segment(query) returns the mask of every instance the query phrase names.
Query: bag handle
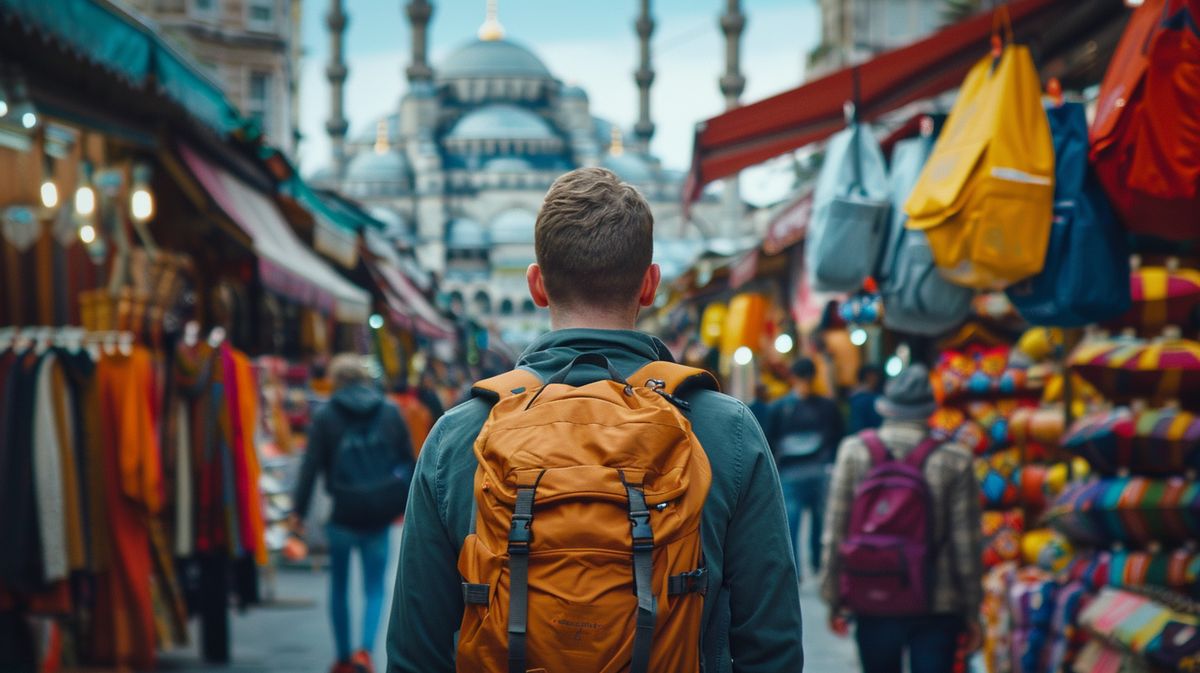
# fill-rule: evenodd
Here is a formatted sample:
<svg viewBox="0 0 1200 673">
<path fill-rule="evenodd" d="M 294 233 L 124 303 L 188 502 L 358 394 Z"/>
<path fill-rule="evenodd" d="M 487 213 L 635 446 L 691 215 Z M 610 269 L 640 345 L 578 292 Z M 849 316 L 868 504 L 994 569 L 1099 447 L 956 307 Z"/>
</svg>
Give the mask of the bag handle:
<svg viewBox="0 0 1200 673">
<path fill-rule="evenodd" d="M 568 364 L 557 372 L 547 380 L 547 384 L 563 384 L 570 373 L 576 367 L 582 365 L 592 365 L 607 370 L 610 380 L 625 385 L 630 385 L 602 354 L 594 352 L 579 354 Z"/>
<path fill-rule="evenodd" d="M 993 11 L 993 23 L 991 39 L 993 61 L 998 60 L 1002 54 L 1004 45 L 1011 45 L 1015 42 L 1011 16 L 1006 3 L 1002 3 Z M 1001 28 L 1005 32 L 1001 36 Z"/>
</svg>

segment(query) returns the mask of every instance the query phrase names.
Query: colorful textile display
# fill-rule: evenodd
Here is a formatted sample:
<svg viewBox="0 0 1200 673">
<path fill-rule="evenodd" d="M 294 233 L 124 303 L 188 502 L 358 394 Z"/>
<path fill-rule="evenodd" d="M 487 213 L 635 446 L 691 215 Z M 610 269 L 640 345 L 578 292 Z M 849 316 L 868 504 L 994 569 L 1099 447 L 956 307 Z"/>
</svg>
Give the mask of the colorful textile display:
<svg viewBox="0 0 1200 673">
<path fill-rule="evenodd" d="M 1097 637 L 1122 649 L 1150 660 L 1171 670 L 1187 670 L 1179 667 L 1189 661 L 1195 664 L 1200 647 L 1200 617 L 1176 611 L 1145 596 L 1106 586 L 1096 598 L 1079 616 L 1080 625 Z"/>
<path fill-rule="evenodd" d="M 1015 509 L 1007 511 L 984 511 L 982 517 L 983 544 L 984 548 L 983 560 L 985 568 L 992 568 L 1003 562 L 1017 560 L 1021 554 L 1020 538 L 1025 529 L 1025 515 L 1023 510 Z"/>
<path fill-rule="evenodd" d="M 1083 344 L 1071 354 L 1069 364 L 1073 369 L 1103 392 L 1111 401 L 1124 403 L 1139 398 L 1146 398 L 1157 401 L 1178 400 L 1186 406 L 1200 405 L 1200 343 L 1184 339 L 1165 339 L 1152 341 L 1122 339 Z"/>
<path fill-rule="evenodd" d="M 1200 537 L 1200 484 L 1180 478 L 1154 480 L 1141 477 L 1118 477 L 1095 479 L 1070 486 L 1050 509 L 1047 516 L 1051 524 L 1074 542 L 1105 547 L 1113 543 L 1141 545 L 1155 542 L 1166 545 L 1182 544 Z"/>
<path fill-rule="evenodd" d="M 1124 470 L 1137 474 L 1153 476 L 1167 476 L 1200 469 L 1200 418 L 1193 414 L 1175 409 L 1157 409 L 1134 412 L 1122 406 L 1111 411 L 1101 412 L 1078 420 L 1063 438 L 1062 447 L 1088 460 L 1097 471 L 1107 474 L 1116 474 Z"/>
<path fill-rule="evenodd" d="M 932 378 L 935 395 L 939 404 L 945 404 L 964 398 L 1010 397 L 1016 395 L 1040 396 L 1044 380 L 1040 376 L 1033 376 L 1027 368 L 1009 367 L 1009 349 L 1005 347 L 982 348 L 973 347 L 963 351 L 945 351 L 940 358 Z"/>
<path fill-rule="evenodd" d="M 1151 587 L 1165 588 L 1194 599 L 1200 599 L 1200 553 L 1186 548 L 1173 551 L 1135 551 L 1125 550 L 1111 551 L 1105 550 L 1079 555 L 1071 559 L 1065 570 L 1066 574 L 1083 582 L 1093 589 L 1099 589 L 1106 586 L 1136 589 Z"/>
<path fill-rule="evenodd" d="M 1122 327 L 1127 326 L 1139 328 L 1147 336 L 1158 335 L 1167 325 L 1190 329 L 1200 325 L 1200 271 L 1191 269 L 1176 269 L 1156 266 L 1139 268 L 1131 273 L 1131 286 L 1133 305 L 1129 311 L 1113 321 L 1112 325 Z"/>
</svg>

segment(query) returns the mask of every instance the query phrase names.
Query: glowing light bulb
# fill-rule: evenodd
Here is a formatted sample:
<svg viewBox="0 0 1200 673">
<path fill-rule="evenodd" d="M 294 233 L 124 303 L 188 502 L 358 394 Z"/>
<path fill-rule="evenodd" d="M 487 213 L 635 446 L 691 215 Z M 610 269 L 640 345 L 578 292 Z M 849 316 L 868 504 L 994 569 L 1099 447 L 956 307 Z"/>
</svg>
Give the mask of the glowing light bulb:
<svg viewBox="0 0 1200 673">
<path fill-rule="evenodd" d="M 794 346 L 794 342 L 792 338 L 789 334 L 780 334 L 775 340 L 774 345 L 777 352 L 782 354 L 786 354 L 791 352 Z"/>
<path fill-rule="evenodd" d="M 753 358 L 753 353 L 749 347 L 745 346 L 742 346 L 735 350 L 733 357 L 734 363 L 741 366 L 749 364 Z"/>
<path fill-rule="evenodd" d="M 37 117 L 35 113 L 31 112 L 27 112 L 22 115 L 21 124 L 26 129 L 33 129 L 37 124 Z"/>
<path fill-rule="evenodd" d="M 86 224 L 79 229 L 79 236 L 81 241 L 85 244 L 92 244 L 96 238 L 96 232 L 94 227 L 90 224 Z"/>
<path fill-rule="evenodd" d="M 379 314 L 372 314 L 370 317 L 368 322 L 370 327 L 377 330 L 382 328 L 384 324 L 384 318 Z"/>
<path fill-rule="evenodd" d="M 903 369 L 903 361 L 897 356 L 894 355 L 888 359 L 885 366 L 885 370 L 888 376 L 894 377 L 900 374 Z"/>
<path fill-rule="evenodd" d="M 856 328 L 851 332 L 849 337 L 852 344 L 856 346 L 861 346 L 866 343 L 868 336 L 867 332 L 861 328 Z"/>
<path fill-rule="evenodd" d="M 42 203 L 47 208 L 55 208 L 58 204 L 58 194 L 56 185 L 52 181 L 48 180 L 41 185 L 40 192 Z"/>
<path fill-rule="evenodd" d="M 82 186 L 77 189 L 74 198 L 74 204 L 75 212 L 82 216 L 91 216 L 94 212 L 96 203 L 94 190 L 89 186 Z"/>
<path fill-rule="evenodd" d="M 9 108 L 7 102 L 4 100 L 0 100 L 0 117 L 4 117 L 8 114 Z"/>
<path fill-rule="evenodd" d="M 143 188 L 138 188 L 132 193 L 131 200 L 131 214 L 134 219 L 141 221 L 148 220 L 153 215 L 154 209 L 153 197 L 147 189 Z"/>
</svg>

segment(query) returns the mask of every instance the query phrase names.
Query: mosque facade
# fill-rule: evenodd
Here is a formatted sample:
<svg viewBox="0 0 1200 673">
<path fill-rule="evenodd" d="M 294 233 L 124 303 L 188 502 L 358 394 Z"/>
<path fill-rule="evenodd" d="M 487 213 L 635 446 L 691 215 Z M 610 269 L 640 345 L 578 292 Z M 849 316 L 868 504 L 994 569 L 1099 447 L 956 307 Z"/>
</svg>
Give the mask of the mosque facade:
<svg viewBox="0 0 1200 673">
<path fill-rule="evenodd" d="M 313 176 L 313 182 L 357 200 L 388 225 L 391 239 L 413 250 L 421 266 L 437 275 L 451 310 L 492 323 L 507 342 L 521 345 L 548 328 L 548 316 L 534 307 L 525 286 L 525 270 L 534 259 L 534 220 L 546 190 L 561 173 L 581 166 L 605 166 L 643 192 L 655 212 L 656 256 L 667 277 L 682 272 L 701 251 L 725 220 L 735 220 L 727 204 L 712 198 L 698 202 L 685 222 L 680 201 L 684 173 L 667 169 L 647 150 L 654 131 L 649 109 L 649 91 L 655 75 L 650 67 L 649 40 L 654 27 L 646 0 L 636 25 L 643 56 L 634 79 L 640 91 L 639 120 L 630 133 L 591 113 L 587 92 L 558 78 L 532 50 L 505 35 L 493 0 L 477 36 L 432 66 L 427 60 L 427 29 L 433 9 L 428 1 L 411 0 L 406 7 L 413 34 L 413 57 L 406 71 L 409 85 L 397 108 L 361 134 L 348 136 L 341 101 L 341 87 L 347 73 L 341 57 L 341 31 L 346 23 L 336 0 L 328 17 L 333 52 L 327 72 L 334 98 L 327 128 L 333 142 L 332 165 Z"/>
</svg>

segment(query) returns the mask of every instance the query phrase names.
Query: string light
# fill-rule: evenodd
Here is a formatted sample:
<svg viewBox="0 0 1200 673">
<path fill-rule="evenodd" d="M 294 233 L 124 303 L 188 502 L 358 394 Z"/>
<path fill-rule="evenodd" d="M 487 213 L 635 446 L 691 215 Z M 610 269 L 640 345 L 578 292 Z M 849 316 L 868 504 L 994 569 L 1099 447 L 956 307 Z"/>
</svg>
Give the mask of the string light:
<svg viewBox="0 0 1200 673">
<path fill-rule="evenodd" d="M 893 377 L 898 376 L 903 369 L 903 362 L 899 356 L 893 355 L 886 361 L 885 370 L 888 376 Z"/>
<path fill-rule="evenodd" d="M 733 357 L 734 363 L 740 366 L 748 365 L 753 360 L 753 353 L 749 347 L 745 346 L 741 346 L 735 350 Z"/>
<path fill-rule="evenodd" d="M 373 329 L 377 330 L 382 328 L 384 324 L 384 318 L 379 314 L 372 314 L 369 318 L 369 326 Z"/>
<path fill-rule="evenodd" d="M 94 227 L 90 224 L 84 224 L 79 230 L 79 236 L 82 243 L 90 245 L 96 240 L 96 232 Z"/>
<path fill-rule="evenodd" d="M 48 179 L 41 184 L 40 193 L 42 203 L 46 208 L 51 209 L 56 208 L 58 204 L 58 193 L 56 185 Z"/>
<path fill-rule="evenodd" d="M 149 166 L 145 164 L 136 164 L 133 170 L 133 189 L 130 202 L 130 212 L 135 221 L 144 222 L 150 219 L 154 213 L 154 201 L 149 186 L 151 171 Z"/>
<path fill-rule="evenodd" d="M 863 328 L 856 328 L 851 332 L 849 337 L 852 344 L 856 346 L 862 346 L 868 339 L 868 334 Z"/>
</svg>

